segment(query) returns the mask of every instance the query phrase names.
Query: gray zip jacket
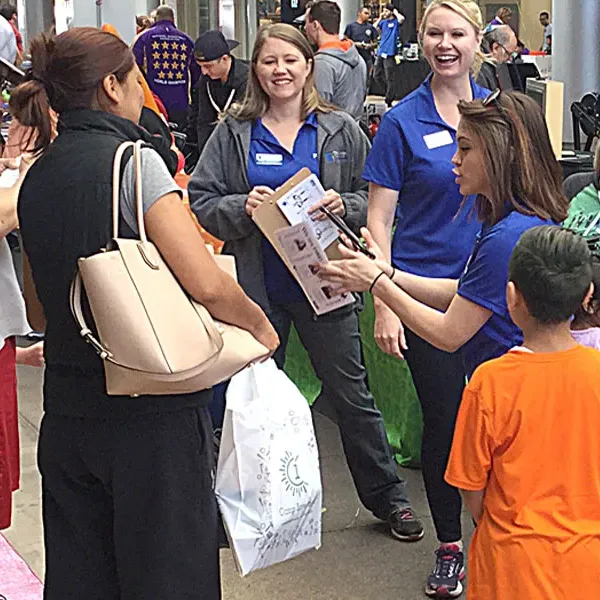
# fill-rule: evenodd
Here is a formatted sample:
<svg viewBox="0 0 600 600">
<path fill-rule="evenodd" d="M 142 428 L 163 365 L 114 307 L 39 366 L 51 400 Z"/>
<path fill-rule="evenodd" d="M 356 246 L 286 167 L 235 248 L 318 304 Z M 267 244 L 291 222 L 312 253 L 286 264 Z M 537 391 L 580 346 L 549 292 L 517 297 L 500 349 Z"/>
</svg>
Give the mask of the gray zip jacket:
<svg viewBox="0 0 600 600">
<path fill-rule="evenodd" d="M 328 48 L 318 51 L 315 56 L 315 85 L 320 95 L 326 100 L 352 115 L 357 122 L 363 116 L 366 93 L 367 69 L 366 64 L 353 44 L 347 51 L 336 48 Z"/>
<path fill-rule="evenodd" d="M 189 184 L 188 189 L 191 207 L 203 227 L 209 232 L 225 242 L 224 253 L 233 255 L 236 259 L 239 283 L 250 297 L 268 312 L 269 304 L 265 288 L 262 253 L 262 234 L 246 212 L 246 201 L 251 188 L 248 181 L 247 173 L 252 121 L 240 121 L 228 116 L 218 125 L 206 144 Z M 345 221 L 355 231 L 366 225 L 368 185 L 361 177 L 370 146 L 369 140 L 350 116 L 342 111 L 317 114 L 318 130 L 317 134 L 321 181 L 325 189 L 335 189 L 342 197 L 346 210 Z"/>
</svg>

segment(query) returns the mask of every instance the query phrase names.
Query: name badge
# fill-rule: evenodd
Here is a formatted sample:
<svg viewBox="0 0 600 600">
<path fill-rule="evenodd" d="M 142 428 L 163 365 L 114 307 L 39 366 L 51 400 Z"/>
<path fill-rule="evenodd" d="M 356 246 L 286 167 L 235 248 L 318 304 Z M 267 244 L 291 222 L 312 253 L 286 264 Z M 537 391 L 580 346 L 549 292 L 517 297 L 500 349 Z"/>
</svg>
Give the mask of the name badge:
<svg viewBox="0 0 600 600">
<path fill-rule="evenodd" d="M 453 140 L 451 135 L 448 130 L 445 130 L 423 136 L 423 137 L 425 143 L 430 150 L 449 145 L 453 145 Z"/>
<path fill-rule="evenodd" d="M 365 31 L 365 35 L 367 36 L 371 36 L 372 32 L 370 29 L 368 29 Z"/>
<path fill-rule="evenodd" d="M 388 26 L 388 28 L 392 28 L 394 27 L 394 23 L 389 23 Z"/>
<path fill-rule="evenodd" d="M 333 152 L 325 153 L 325 157 L 328 162 L 340 163 L 347 162 L 348 158 L 346 151 L 331 151 Z"/>
<path fill-rule="evenodd" d="M 266 166 L 281 166 L 283 163 L 283 155 L 279 154 L 256 153 L 255 157 L 257 165 Z"/>
</svg>

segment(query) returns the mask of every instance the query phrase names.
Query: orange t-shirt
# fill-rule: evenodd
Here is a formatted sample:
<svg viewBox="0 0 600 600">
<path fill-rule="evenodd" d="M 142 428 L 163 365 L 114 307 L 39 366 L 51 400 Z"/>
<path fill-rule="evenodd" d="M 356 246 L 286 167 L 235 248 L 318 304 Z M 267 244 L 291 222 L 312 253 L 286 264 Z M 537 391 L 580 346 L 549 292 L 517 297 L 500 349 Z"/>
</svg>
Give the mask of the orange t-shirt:
<svg viewBox="0 0 600 600">
<path fill-rule="evenodd" d="M 596 593 L 600 576 L 600 351 L 578 346 L 566 351 L 553 353 L 532 353 L 513 350 L 501 358 L 487 362 L 477 369 L 464 394 L 445 480 L 458 488 L 474 491 L 485 489 L 484 510 L 469 549 L 469 571 L 468 600 L 586 600 Z"/>
</svg>

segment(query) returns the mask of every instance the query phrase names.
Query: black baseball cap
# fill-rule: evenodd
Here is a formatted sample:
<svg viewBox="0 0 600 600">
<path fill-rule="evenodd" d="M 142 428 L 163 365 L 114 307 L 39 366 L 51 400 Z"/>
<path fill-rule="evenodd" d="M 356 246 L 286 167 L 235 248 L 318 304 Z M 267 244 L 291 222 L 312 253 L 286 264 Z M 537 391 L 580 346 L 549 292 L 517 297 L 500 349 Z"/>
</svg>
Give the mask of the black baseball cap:
<svg viewBox="0 0 600 600">
<path fill-rule="evenodd" d="M 235 48 L 239 45 L 239 42 L 234 40 L 226 40 L 220 31 L 215 30 L 206 32 L 197 39 L 194 46 L 194 54 L 196 59 L 203 62 L 212 61 L 229 54 Z"/>
</svg>

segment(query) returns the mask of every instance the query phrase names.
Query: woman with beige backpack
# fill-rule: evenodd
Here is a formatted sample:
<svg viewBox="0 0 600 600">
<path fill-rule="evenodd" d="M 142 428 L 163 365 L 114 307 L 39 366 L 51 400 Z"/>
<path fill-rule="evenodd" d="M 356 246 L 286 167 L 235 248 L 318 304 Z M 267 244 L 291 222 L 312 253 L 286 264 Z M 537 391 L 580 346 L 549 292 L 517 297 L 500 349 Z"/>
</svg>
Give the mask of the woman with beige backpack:
<svg viewBox="0 0 600 600">
<path fill-rule="evenodd" d="M 260 308 L 245 295 L 234 279 L 219 269 L 205 247 L 181 201 L 180 191 L 156 151 L 143 146 L 135 161 L 127 155 L 112 173 L 115 154 L 123 142 L 145 142 L 147 134 L 137 126 L 143 102 L 139 71 L 129 48 L 115 36 L 90 28 L 75 28 L 54 38 L 40 37 L 31 42 L 32 68 L 27 81 L 14 91 L 10 105 L 18 119 L 36 131 L 35 151 L 41 155 L 24 180 L 19 199 L 19 216 L 24 246 L 46 321 L 44 411 L 39 444 L 39 462 L 42 478 L 46 563 L 45 600 L 138 598 L 219 599 L 220 593 L 216 506 L 213 490 L 212 433 L 206 408 L 211 392 L 107 395 L 108 367 L 120 368 L 115 357 L 103 350 L 106 340 L 91 290 L 81 269 L 92 311 L 85 300 L 79 306 L 77 325 L 70 308 L 70 290 L 79 265 L 100 256 L 124 259 L 106 240 L 137 240 L 138 255 L 152 273 L 165 264 L 184 290 L 214 318 L 247 331 L 271 353 L 278 347 L 278 337 Z M 147 316 L 123 306 L 102 318 L 121 320 L 122 338 Z M 49 108 L 59 113 L 58 138 L 50 145 Z M 143 217 L 136 221 L 136 174 L 139 165 Z M 112 185 L 121 178 L 116 191 L 117 236 L 112 226 Z M 153 286 L 147 305 L 156 304 L 166 292 L 162 286 Z M 143 337 L 129 343 L 143 357 L 148 345 Z M 97 332 L 80 325 L 96 320 Z M 162 309 L 163 321 L 174 315 Z"/>
</svg>

